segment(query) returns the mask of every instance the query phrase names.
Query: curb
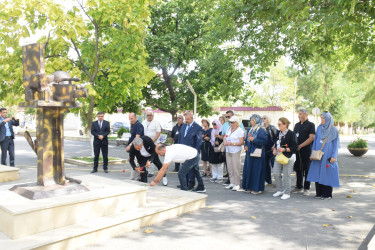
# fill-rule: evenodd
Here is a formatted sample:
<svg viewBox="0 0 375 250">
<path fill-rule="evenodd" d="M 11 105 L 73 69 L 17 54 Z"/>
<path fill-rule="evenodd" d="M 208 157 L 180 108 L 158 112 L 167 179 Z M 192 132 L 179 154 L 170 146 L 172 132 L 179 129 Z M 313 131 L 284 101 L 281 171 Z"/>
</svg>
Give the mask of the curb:
<svg viewBox="0 0 375 250">
<path fill-rule="evenodd" d="M 80 166 L 92 166 L 93 164 L 93 162 L 88 162 L 80 160 L 69 158 L 65 158 L 64 161 L 64 163 L 72 164 Z M 116 160 L 110 160 L 108 161 L 108 165 L 122 164 L 127 162 L 127 160 L 125 159 L 120 159 Z M 103 164 L 103 162 L 101 161 L 99 161 L 99 164 Z"/>
</svg>

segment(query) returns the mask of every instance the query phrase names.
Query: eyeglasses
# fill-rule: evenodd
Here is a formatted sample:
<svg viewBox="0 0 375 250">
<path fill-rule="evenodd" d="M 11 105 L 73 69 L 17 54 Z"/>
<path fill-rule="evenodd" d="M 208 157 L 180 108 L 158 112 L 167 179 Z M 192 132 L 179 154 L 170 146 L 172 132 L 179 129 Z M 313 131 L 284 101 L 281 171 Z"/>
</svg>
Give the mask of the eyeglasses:
<svg viewBox="0 0 375 250">
<path fill-rule="evenodd" d="M 236 123 L 233 121 L 229 122 L 232 123 Z"/>
<path fill-rule="evenodd" d="M 217 125 L 215 124 L 217 123 L 212 123 L 213 126 Z"/>
<path fill-rule="evenodd" d="M 278 123 L 278 126 L 284 125 L 282 123 Z"/>
<path fill-rule="evenodd" d="M 176 118 L 179 119 L 183 119 L 180 117 Z"/>
<path fill-rule="evenodd" d="M 231 118 L 231 116 L 224 116 L 227 118 Z"/>
<path fill-rule="evenodd" d="M 148 116 L 154 116 L 152 115 L 145 115 Z"/>
</svg>

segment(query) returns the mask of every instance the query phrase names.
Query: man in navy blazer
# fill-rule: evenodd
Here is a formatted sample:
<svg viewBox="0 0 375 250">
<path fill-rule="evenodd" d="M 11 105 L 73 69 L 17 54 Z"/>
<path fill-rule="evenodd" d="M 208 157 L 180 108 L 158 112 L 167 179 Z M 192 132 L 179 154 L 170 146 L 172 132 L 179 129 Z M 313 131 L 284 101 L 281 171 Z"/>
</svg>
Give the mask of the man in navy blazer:
<svg viewBox="0 0 375 250">
<path fill-rule="evenodd" d="M 14 134 L 12 126 L 19 126 L 19 120 L 11 117 L 7 118 L 7 112 L 6 108 L 1 108 L 0 111 L 0 142 L 2 154 L 1 157 L 1 164 L 3 165 L 7 165 L 6 161 L 7 157 L 7 153 L 9 150 L 9 154 L 10 166 L 14 166 Z"/>
<path fill-rule="evenodd" d="M 91 173 L 93 173 L 97 172 L 100 152 L 100 150 L 102 151 L 103 161 L 103 168 L 105 173 L 108 173 L 108 135 L 110 132 L 110 124 L 108 121 L 104 120 L 104 113 L 100 112 L 98 112 L 97 116 L 98 120 L 93 122 L 91 128 L 91 133 L 94 137 L 94 140 L 93 144 L 94 148 L 94 167 Z"/>
<path fill-rule="evenodd" d="M 201 147 L 202 141 L 202 127 L 194 121 L 193 114 L 189 112 L 188 112 L 184 114 L 185 120 L 185 124 L 183 124 L 180 130 L 180 136 L 179 134 L 178 144 L 181 144 L 189 146 L 195 148 L 198 152 L 199 155 Z M 201 176 L 195 176 L 194 171 L 191 170 L 188 175 L 188 185 L 189 189 L 192 189 L 195 185 L 195 178 L 201 178 Z M 198 163 L 195 167 L 198 171 L 199 173 L 199 166 Z M 193 191 L 200 191 L 195 189 L 194 189 Z M 203 187 L 199 187 L 197 189 L 201 188 Z"/>
</svg>

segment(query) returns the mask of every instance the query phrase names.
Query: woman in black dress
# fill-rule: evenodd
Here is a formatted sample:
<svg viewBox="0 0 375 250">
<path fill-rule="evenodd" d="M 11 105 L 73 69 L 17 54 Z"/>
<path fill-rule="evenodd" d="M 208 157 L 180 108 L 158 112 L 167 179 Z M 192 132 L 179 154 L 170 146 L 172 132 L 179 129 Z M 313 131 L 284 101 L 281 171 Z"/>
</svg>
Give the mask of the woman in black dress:
<svg viewBox="0 0 375 250">
<path fill-rule="evenodd" d="M 210 124 L 208 120 L 206 119 L 202 119 L 201 123 L 202 123 L 203 130 L 202 137 L 201 154 L 201 159 L 203 162 L 203 172 L 202 176 L 204 177 L 209 175 L 212 176 L 211 167 L 207 165 L 209 165 L 208 160 L 209 162 L 209 155 L 210 147 L 212 147 L 210 142 L 211 134 L 212 129 L 210 128 Z"/>
<path fill-rule="evenodd" d="M 209 155 L 209 162 L 212 166 L 212 177 L 210 180 L 211 182 L 222 183 L 223 181 L 223 162 L 225 162 L 225 153 L 219 152 L 214 152 L 216 147 L 216 151 L 218 151 L 218 149 L 219 145 L 224 141 L 219 138 L 219 134 L 221 136 L 222 126 L 221 122 L 217 119 L 215 119 L 213 123 L 212 122 L 213 128 L 211 134 L 211 139 L 210 141 L 211 145 Z"/>
</svg>

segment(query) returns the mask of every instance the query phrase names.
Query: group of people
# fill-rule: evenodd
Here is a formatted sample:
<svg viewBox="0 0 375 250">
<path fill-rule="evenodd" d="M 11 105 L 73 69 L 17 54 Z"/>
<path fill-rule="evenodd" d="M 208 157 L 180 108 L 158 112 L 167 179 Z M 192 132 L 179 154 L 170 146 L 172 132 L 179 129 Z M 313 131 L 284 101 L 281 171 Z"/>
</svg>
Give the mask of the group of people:
<svg viewBox="0 0 375 250">
<path fill-rule="evenodd" d="M 246 192 L 256 195 L 261 194 L 265 189 L 265 183 L 272 184 L 271 174 L 272 170 L 276 184 L 277 192 L 272 195 L 285 200 L 290 198 L 292 193 L 298 193 L 306 196 L 310 195 L 310 183 L 315 181 L 316 199 L 332 199 L 332 188 L 339 186 L 337 158 L 339 142 L 339 137 L 337 128 L 333 126 L 334 121 L 330 112 L 323 112 L 320 117 L 321 123 L 315 132 L 315 125 L 308 120 L 308 111 L 300 108 L 298 115 L 300 121 L 295 125 L 293 130 L 289 129 L 290 121 L 284 117 L 280 118 L 277 123 L 278 129 L 271 125 L 270 117 L 255 114 L 250 117 L 250 127 L 246 132 L 239 118 L 231 111 L 227 111 L 226 116 L 213 120 L 211 129 L 208 119 L 202 119 L 201 129 L 196 129 L 190 136 L 191 143 L 183 144 L 198 149 L 185 157 L 187 161 L 200 156 L 203 163 L 203 171 L 202 176 L 198 176 L 198 164 L 197 162 L 190 172 L 179 171 L 180 164 L 175 164 L 175 171 L 178 171 L 182 190 L 194 189 L 194 178 L 198 179 L 198 189 L 202 189 L 204 185 L 201 181 L 201 177 L 211 176 L 210 182 L 223 183 L 226 189 L 241 192 Z M 188 152 L 188 150 L 171 146 L 160 145 L 155 151 L 160 155 L 169 155 L 162 168 L 161 175 L 166 173 L 164 166 L 169 165 L 173 160 L 173 155 L 181 151 Z M 183 117 L 179 116 L 178 122 L 172 132 L 173 142 L 184 139 L 193 115 L 189 114 L 186 124 L 183 123 Z M 320 159 L 311 159 L 312 150 L 322 152 Z M 294 170 L 296 174 L 296 184 L 294 189 L 291 188 L 291 175 Z M 224 183 L 223 176 L 223 165 L 227 165 L 228 181 Z M 243 166 L 241 162 L 241 151 L 245 149 L 245 160 Z M 160 182 L 158 175 L 152 183 L 152 185 Z M 278 161 L 279 155 L 284 158 L 284 162 Z M 182 185 L 186 178 L 186 186 Z M 193 165 L 190 161 L 186 165 Z M 196 146 L 201 144 L 200 149 Z M 175 162 L 182 162 L 181 159 Z"/>
<path fill-rule="evenodd" d="M 161 128 L 159 122 L 155 121 L 152 111 L 146 112 L 147 119 L 140 123 L 134 113 L 129 113 L 129 119 L 131 123 L 131 136 L 125 149 L 129 154 L 129 162 L 133 169 L 130 179 L 138 179 L 143 182 L 147 182 L 147 177 L 154 176 L 149 170 L 153 163 L 159 171 L 151 185 L 155 185 L 161 181 L 165 186 L 168 182 L 165 171 L 174 162 L 174 171 L 178 172 L 180 190 L 192 190 L 198 192 L 206 192 L 202 177 L 211 177 L 210 181 L 216 183 L 222 183 L 226 189 L 241 192 L 246 192 L 256 195 L 261 194 L 265 189 L 266 183 L 272 184 L 272 171 L 276 184 L 277 192 L 272 195 L 284 200 L 289 199 L 292 193 L 299 193 L 306 196 L 310 195 L 310 182 L 315 182 L 316 198 L 325 199 L 332 199 L 332 188 L 339 186 L 337 159 L 339 140 L 338 129 L 334 127 L 332 115 L 328 112 L 323 112 L 320 117 L 321 123 L 315 132 L 315 125 L 308 120 L 308 110 L 300 109 L 298 113 L 299 121 L 291 131 L 289 120 L 284 117 L 280 118 L 277 123 L 278 129 L 271 125 L 271 118 L 254 114 L 250 118 L 250 128 L 246 130 L 243 125 L 233 111 L 227 111 L 225 117 L 219 117 L 210 124 L 209 119 L 202 119 L 200 126 L 195 120 L 192 113 L 188 112 L 183 115 L 178 115 L 176 124 L 173 128 L 171 134 L 171 145 L 158 144 Z M 93 123 L 92 131 L 99 149 L 104 142 L 101 135 L 106 135 L 109 130 L 106 124 L 100 125 L 101 117 L 99 112 L 97 121 Z M 296 187 L 291 189 L 291 173 L 296 172 Z M 320 151 L 321 159 L 311 159 L 312 151 Z M 95 157 L 93 173 L 97 171 L 97 149 L 95 149 Z M 243 166 L 241 162 L 241 151 L 245 150 L 245 158 Z M 199 169 L 199 160 L 203 161 L 203 174 Z M 225 165 L 228 178 L 226 182 L 223 175 Z M 102 167 L 107 170 L 107 159 Z M 160 161 L 159 156 L 164 156 L 164 163 Z"/>
</svg>

